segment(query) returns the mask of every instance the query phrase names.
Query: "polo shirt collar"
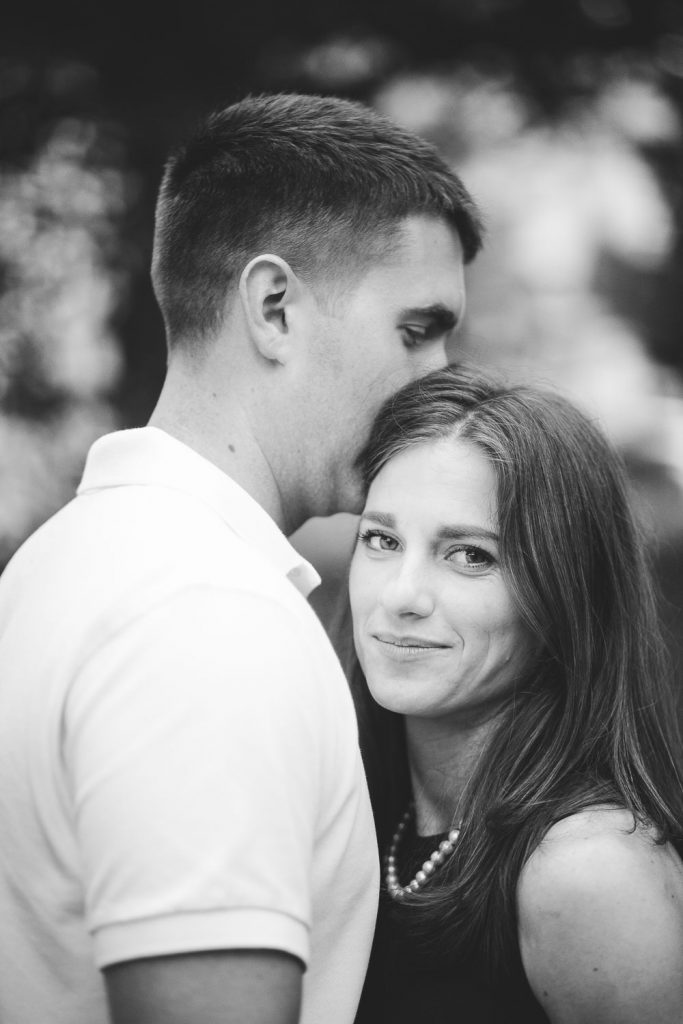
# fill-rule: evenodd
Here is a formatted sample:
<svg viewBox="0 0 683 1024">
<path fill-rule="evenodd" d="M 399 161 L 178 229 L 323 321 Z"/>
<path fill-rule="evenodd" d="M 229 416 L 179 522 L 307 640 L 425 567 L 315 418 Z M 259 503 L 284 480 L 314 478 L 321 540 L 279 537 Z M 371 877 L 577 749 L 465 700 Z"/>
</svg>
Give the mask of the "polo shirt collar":
<svg viewBox="0 0 683 1024">
<path fill-rule="evenodd" d="M 317 572 L 292 546 L 277 525 L 259 504 L 236 482 L 214 464 L 183 443 L 159 428 L 150 426 L 115 432 L 101 437 L 90 447 L 78 494 L 105 488 L 129 485 L 148 485 L 172 488 L 193 496 L 210 506 L 234 533 L 261 552 L 306 597 L 321 581 Z"/>
</svg>

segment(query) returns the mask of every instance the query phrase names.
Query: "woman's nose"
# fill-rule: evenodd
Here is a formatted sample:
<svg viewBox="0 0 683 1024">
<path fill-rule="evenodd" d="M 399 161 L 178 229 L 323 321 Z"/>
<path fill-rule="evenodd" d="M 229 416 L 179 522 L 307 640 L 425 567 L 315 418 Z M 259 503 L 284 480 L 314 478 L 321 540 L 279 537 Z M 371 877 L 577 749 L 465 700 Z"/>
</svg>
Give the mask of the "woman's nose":
<svg viewBox="0 0 683 1024">
<path fill-rule="evenodd" d="M 398 565 L 392 575 L 385 583 L 381 596 L 381 602 L 387 612 L 397 616 L 413 615 L 419 617 L 427 617 L 434 611 L 434 599 L 428 576 L 421 566 L 406 560 Z"/>
</svg>

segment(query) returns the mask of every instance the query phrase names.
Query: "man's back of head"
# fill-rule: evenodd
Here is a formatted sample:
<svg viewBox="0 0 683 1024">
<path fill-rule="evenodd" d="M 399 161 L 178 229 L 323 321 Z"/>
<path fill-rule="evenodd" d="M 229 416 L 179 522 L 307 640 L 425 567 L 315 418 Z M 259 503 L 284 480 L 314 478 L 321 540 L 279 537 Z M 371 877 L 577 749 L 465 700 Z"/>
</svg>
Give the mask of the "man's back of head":
<svg viewBox="0 0 683 1024">
<path fill-rule="evenodd" d="M 154 288 L 165 320 L 169 346 L 197 344 L 220 329 L 227 297 L 247 262 L 261 252 L 275 252 L 289 263 L 294 272 L 306 279 L 329 276 L 330 264 L 356 274 L 390 248 L 397 224 L 413 214 L 444 220 L 460 237 L 465 263 L 474 257 L 481 246 L 481 225 L 477 208 L 462 183 L 430 144 L 359 103 L 332 97 L 290 94 L 252 96 L 209 116 L 191 139 L 168 159 L 158 202 L 153 274 Z"/>
</svg>

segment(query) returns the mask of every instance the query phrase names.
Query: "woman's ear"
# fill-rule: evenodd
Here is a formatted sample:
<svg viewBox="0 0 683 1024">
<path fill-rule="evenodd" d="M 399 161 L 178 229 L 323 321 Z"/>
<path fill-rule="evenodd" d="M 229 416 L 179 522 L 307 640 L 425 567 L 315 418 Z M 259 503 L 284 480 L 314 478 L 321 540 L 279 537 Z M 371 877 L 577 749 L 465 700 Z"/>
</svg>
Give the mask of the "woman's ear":
<svg viewBox="0 0 683 1024">
<path fill-rule="evenodd" d="M 288 315 L 290 308 L 299 296 L 301 285 L 288 263 L 279 257 L 271 254 L 262 254 L 252 259 L 243 270 L 239 282 L 239 294 L 245 320 L 251 339 L 258 352 L 268 361 L 283 364 L 287 362 L 291 349 L 291 332 Z"/>
</svg>

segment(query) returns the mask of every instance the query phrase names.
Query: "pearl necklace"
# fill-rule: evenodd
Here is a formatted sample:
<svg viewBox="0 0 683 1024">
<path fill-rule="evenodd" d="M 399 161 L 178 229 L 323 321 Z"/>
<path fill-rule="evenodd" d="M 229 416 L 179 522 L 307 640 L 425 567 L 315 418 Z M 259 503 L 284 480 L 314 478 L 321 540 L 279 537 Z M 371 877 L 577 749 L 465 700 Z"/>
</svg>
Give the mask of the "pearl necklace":
<svg viewBox="0 0 683 1024">
<path fill-rule="evenodd" d="M 407 885 L 403 886 L 399 883 L 397 869 L 397 852 L 404 832 L 412 817 L 414 809 L 412 803 L 399 823 L 391 841 L 386 859 L 386 883 L 388 892 L 392 899 L 401 902 L 408 894 L 418 892 L 429 879 L 438 867 L 442 865 L 452 854 L 460 833 L 460 828 L 454 828 L 449 831 L 447 839 L 441 841 L 438 847 L 423 864 L 414 877 Z"/>
</svg>

